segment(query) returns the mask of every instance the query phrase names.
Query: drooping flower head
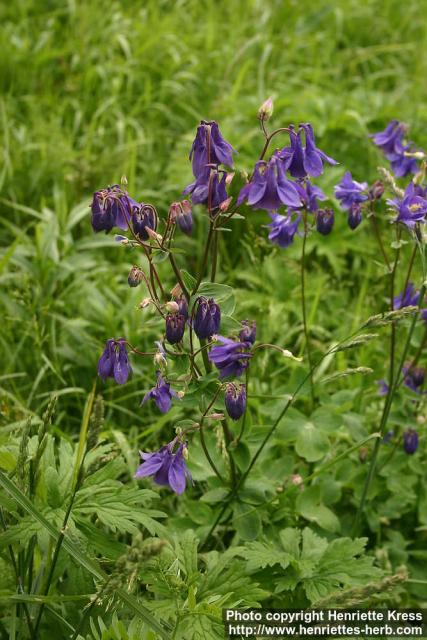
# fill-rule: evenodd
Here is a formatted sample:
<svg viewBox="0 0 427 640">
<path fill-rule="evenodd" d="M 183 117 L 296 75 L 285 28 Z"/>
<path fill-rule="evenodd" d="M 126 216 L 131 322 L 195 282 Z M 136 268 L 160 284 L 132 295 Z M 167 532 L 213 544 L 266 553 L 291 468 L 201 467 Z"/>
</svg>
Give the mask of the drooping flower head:
<svg viewBox="0 0 427 640">
<path fill-rule="evenodd" d="M 368 196 L 366 192 L 368 188 L 368 184 L 366 182 L 360 183 L 353 180 L 351 172 L 347 171 L 344 175 L 340 183 L 334 187 L 336 197 L 340 202 L 343 209 L 350 210 L 353 205 L 358 205 L 368 199 Z"/>
<path fill-rule="evenodd" d="M 195 310 L 193 326 L 195 333 L 199 339 L 206 339 L 218 333 L 220 327 L 221 317 L 221 313 L 220 308 L 213 298 L 208 299 L 202 296 L 197 299 L 195 306 Z"/>
<path fill-rule="evenodd" d="M 389 386 L 385 380 L 381 379 L 376 381 L 376 382 L 378 386 L 378 393 L 380 396 L 384 396 L 388 394 L 389 390 Z"/>
<path fill-rule="evenodd" d="M 256 339 L 256 321 L 241 320 L 242 329 L 239 333 L 239 338 L 241 342 L 247 342 L 253 345 Z"/>
<path fill-rule="evenodd" d="M 413 142 L 404 143 L 404 137 L 407 131 L 407 125 L 397 120 L 393 120 L 389 122 L 384 131 L 369 135 L 375 143 L 383 152 L 386 158 L 390 161 L 392 170 L 396 177 L 403 177 L 411 173 L 415 173 L 419 170 L 416 158 L 404 154 L 414 152 L 416 148 Z"/>
<path fill-rule="evenodd" d="M 316 227 L 317 231 L 323 235 L 328 235 L 332 230 L 334 223 L 334 210 L 330 208 L 326 208 L 324 209 L 319 209 L 316 214 Z"/>
<path fill-rule="evenodd" d="M 222 378 L 231 376 L 238 377 L 242 374 L 248 365 L 248 362 L 252 355 L 249 351 L 250 343 L 236 341 L 222 336 L 218 336 L 218 340 L 222 344 L 213 346 L 208 356 L 210 361 L 213 362 L 219 371 L 219 377 Z"/>
<path fill-rule="evenodd" d="M 246 386 L 243 384 L 237 385 L 233 383 L 228 383 L 226 387 L 225 396 L 225 405 L 228 414 L 232 420 L 237 421 L 244 414 L 246 407 Z"/>
<path fill-rule="evenodd" d="M 110 339 L 106 341 L 104 350 L 98 362 L 98 374 L 104 381 L 108 378 L 114 378 L 118 384 L 124 384 L 132 372 L 132 369 L 128 357 L 126 342 L 125 338 L 120 338 L 116 339 Z"/>
<path fill-rule="evenodd" d="M 128 283 L 130 287 L 136 287 L 142 282 L 143 278 L 143 273 L 141 269 L 136 265 L 134 265 L 131 269 L 128 276 Z"/>
<path fill-rule="evenodd" d="M 403 198 L 387 199 L 387 203 L 398 212 L 394 222 L 405 224 L 408 228 L 413 229 L 417 223 L 426 223 L 427 205 L 427 200 L 424 193 L 424 190 L 412 182 L 410 182 L 406 187 Z"/>
<path fill-rule="evenodd" d="M 393 309 L 397 310 L 408 306 L 417 306 L 419 302 L 420 292 L 416 290 L 412 282 L 408 282 L 406 288 L 398 295 L 394 297 L 393 302 Z"/>
<path fill-rule="evenodd" d="M 157 215 L 153 206 L 142 202 L 141 204 L 133 207 L 132 216 L 132 225 L 134 233 L 139 236 L 140 239 L 145 240 L 149 240 L 149 234 L 146 229 L 150 229 L 155 231 L 157 227 Z"/>
<path fill-rule="evenodd" d="M 269 162 L 260 161 L 256 163 L 252 179 L 242 188 L 238 197 L 237 206 L 246 200 L 248 204 L 255 209 L 264 209 L 270 212 L 278 210 L 283 205 L 290 206 L 296 208 L 300 207 L 302 204 L 296 185 L 291 181 L 287 179 L 284 166 L 277 155 L 273 155 Z"/>
<path fill-rule="evenodd" d="M 355 230 L 359 226 L 362 221 L 362 210 L 360 204 L 352 204 L 348 212 L 348 216 L 347 221 L 350 229 Z"/>
<path fill-rule="evenodd" d="M 170 344 L 177 344 L 182 340 L 185 330 L 186 319 L 183 314 L 177 313 L 171 313 L 166 315 L 165 322 L 165 330 L 166 338 Z"/>
<path fill-rule="evenodd" d="M 400 149 L 402 141 L 407 129 L 406 125 L 393 118 L 387 125 L 384 131 L 372 134 L 369 135 L 373 140 L 374 144 L 380 148 L 387 157 L 396 153 Z"/>
<path fill-rule="evenodd" d="M 296 183 L 296 187 L 300 196 L 302 204 L 309 213 L 315 213 L 319 209 L 319 205 L 318 200 L 323 201 L 327 199 L 326 195 L 324 193 L 318 186 L 314 185 L 308 180 L 303 183 Z"/>
<path fill-rule="evenodd" d="M 216 209 L 228 198 L 226 189 L 227 173 L 224 171 L 219 171 L 211 167 L 207 166 L 204 170 L 199 173 L 194 182 L 188 185 L 183 191 L 183 195 L 189 195 L 193 204 L 204 204 L 212 209 Z"/>
<path fill-rule="evenodd" d="M 179 395 L 171 388 L 169 383 L 166 382 L 162 376 L 160 371 L 156 371 L 157 379 L 156 385 L 145 395 L 140 405 L 144 405 L 147 400 L 153 399 L 159 409 L 162 413 L 166 413 L 170 410 L 172 403 L 172 398 L 174 397 L 179 399 Z"/>
<path fill-rule="evenodd" d="M 268 236 L 270 241 L 282 248 L 285 248 L 292 244 L 294 237 L 297 232 L 299 224 L 301 220 L 301 214 L 297 214 L 294 220 L 290 214 L 285 216 L 275 213 L 270 213 L 270 217 L 272 218 L 272 222 L 267 226 L 271 229 Z"/>
<path fill-rule="evenodd" d="M 421 390 L 424 384 L 425 378 L 425 369 L 422 367 L 413 366 L 412 364 L 407 362 L 402 370 L 404 376 L 403 381 L 406 386 L 413 391 L 417 393 L 421 393 Z"/>
<path fill-rule="evenodd" d="M 175 453 L 173 450 L 176 445 L 177 438 L 157 451 L 152 453 L 139 452 L 143 461 L 137 470 L 134 477 L 138 479 L 149 476 L 153 476 L 154 482 L 161 486 L 169 486 L 173 491 L 179 495 L 183 493 L 186 487 L 186 478 L 192 479 L 185 460 L 186 444 L 180 443 Z"/>
<path fill-rule="evenodd" d="M 192 162 L 193 175 L 197 178 L 201 175 L 205 173 L 206 165 L 216 165 L 223 164 L 229 167 L 233 167 L 233 153 L 236 153 L 232 146 L 222 137 L 218 125 L 215 121 L 202 121 L 197 129 L 197 133 L 192 145 L 189 158 Z"/>
<path fill-rule="evenodd" d="M 286 169 L 293 177 L 301 179 L 307 176 L 316 177 L 323 173 L 323 163 L 326 162 L 332 165 L 338 164 L 335 160 L 316 147 L 315 139 L 313 129 L 311 124 L 307 123 L 299 126 L 298 133 L 291 124 L 290 127 L 290 146 L 283 149 L 278 154 L 284 163 Z M 303 132 L 305 133 L 305 147 L 303 148 L 301 137 Z"/>
<path fill-rule="evenodd" d="M 419 443 L 419 439 L 417 431 L 411 428 L 406 430 L 403 434 L 403 444 L 404 450 L 407 454 L 412 455 L 416 452 Z"/>
<path fill-rule="evenodd" d="M 94 232 L 106 231 L 108 233 L 112 228 L 117 227 L 124 229 L 128 229 L 128 221 L 130 221 L 133 207 L 139 206 L 118 184 L 113 186 L 94 192 L 91 205 L 92 215 L 91 221 Z"/>
</svg>

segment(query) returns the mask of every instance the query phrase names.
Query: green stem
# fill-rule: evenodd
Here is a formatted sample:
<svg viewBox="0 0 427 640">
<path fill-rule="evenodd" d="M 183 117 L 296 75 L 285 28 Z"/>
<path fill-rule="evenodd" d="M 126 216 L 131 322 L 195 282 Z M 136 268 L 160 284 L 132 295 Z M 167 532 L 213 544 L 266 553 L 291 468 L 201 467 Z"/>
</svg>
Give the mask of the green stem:
<svg viewBox="0 0 427 640">
<path fill-rule="evenodd" d="M 188 302 L 190 295 L 184 283 L 180 272 L 176 262 L 175 258 L 171 252 L 169 252 L 169 260 L 175 275 L 183 293 Z"/>
<path fill-rule="evenodd" d="M 302 244 L 301 267 L 301 284 L 302 308 L 303 324 L 307 355 L 310 371 L 311 373 L 313 366 L 311 350 L 307 318 L 306 300 L 305 281 L 306 255 L 306 245 L 308 229 L 307 220 L 307 212 L 305 209 L 303 213 L 304 225 L 304 234 Z M 310 373 L 310 388 L 312 404 L 312 408 L 314 408 L 316 402 L 313 375 Z"/>
<path fill-rule="evenodd" d="M 196 283 L 191 293 L 192 297 L 196 294 L 198 290 L 204 274 L 206 270 L 210 248 L 213 235 L 214 231 L 214 221 L 211 219 L 207 238 L 201 266 Z"/>
<path fill-rule="evenodd" d="M 235 442 L 236 446 L 240 441 L 244 434 L 246 423 L 246 417 L 248 412 L 249 390 L 250 367 L 250 364 L 246 369 L 245 375 L 246 397 L 246 405 L 242 420 L 241 428 L 238 436 Z"/>
</svg>

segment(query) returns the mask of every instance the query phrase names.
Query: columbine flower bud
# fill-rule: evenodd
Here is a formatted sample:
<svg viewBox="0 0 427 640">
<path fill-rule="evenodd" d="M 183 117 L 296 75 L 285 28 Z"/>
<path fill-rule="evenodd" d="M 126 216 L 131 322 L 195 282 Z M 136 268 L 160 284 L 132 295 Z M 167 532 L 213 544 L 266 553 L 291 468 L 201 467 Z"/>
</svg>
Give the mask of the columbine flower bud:
<svg viewBox="0 0 427 640">
<path fill-rule="evenodd" d="M 185 320 L 189 319 L 188 318 L 188 303 L 185 297 L 181 294 L 176 299 L 176 305 L 177 303 L 179 309 L 179 313 L 184 316 Z"/>
<path fill-rule="evenodd" d="M 159 234 L 151 228 L 147 227 L 146 230 L 146 232 L 150 238 L 155 240 L 159 243 L 163 242 L 163 238 L 161 234 Z"/>
<path fill-rule="evenodd" d="M 197 301 L 197 308 L 194 320 L 194 330 L 198 338 L 201 339 L 209 338 L 214 334 L 218 333 L 221 319 L 221 312 L 219 307 L 216 303 L 213 298 L 207 299 L 201 296 Z"/>
<path fill-rule="evenodd" d="M 180 309 L 178 303 L 172 300 L 170 301 L 168 301 L 165 305 L 166 310 L 170 313 L 173 314 L 179 313 Z"/>
<path fill-rule="evenodd" d="M 182 232 L 188 235 L 192 234 L 193 225 L 193 221 L 192 210 L 190 204 L 187 200 L 185 200 L 180 204 L 178 214 L 176 220 L 178 226 Z"/>
<path fill-rule="evenodd" d="M 152 302 L 151 298 L 145 298 L 139 303 L 138 308 L 141 309 L 147 308 Z"/>
<path fill-rule="evenodd" d="M 418 447 L 419 440 L 417 430 L 410 428 L 404 432 L 403 437 L 403 447 L 405 452 L 410 455 L 413 455 L 416 451 Z"/>
<path fill-rule="evenodd" d="M 258 111 L 258 115 L 257 116 L 259 120 L 263 121 L 267 121 L 272 115 L 274 106 L 272 97 L 269 97 L 261 106 Z"/>
<path fill-rule="evenodd" d="M 301 486 L 303 483 L 303 479 L 301 475 L 299 474 L 293 474 L 291 477 L 291 481 L 293 485 L 297 486 Z"/>
<path fill-rule="evenodd" d="M 166 338 L 170 344 L 175 344 L 179 343 L 182 339 L 184 334 L 185 328 L 185 320 L 184 316 L 178 313 L 167 314 L 165 321 L 165 328 Z"/>
<path fill-rule="evenodd" d="M 177 283 L 170 292 L 170 293 L 173 298 L 177 298 L 182 295 L 182 291 L 181 286 Z"/>
<path fill-rule="evenodd" d="M 141 282 L 143 278 L 143 273 L 139 267 L 135 266 L 133 266 L 130 271 L 128 277 L 128 283 L 130 287 L 134 287 L 138 286 Z"/>
<path fill-rule="evenodd" d="M 180 208 L 180 203 L 178 202 L 174 202 L 170 205 L 169 210 L 169 218 L 171 222 L 176 222 Z"/>
<path fill-rule="evenodd" d="M 369 190 L 369 198 L 372 200 L 377 200 L 381 198 L 384 192 L 385 188 L 384 184 L 379 180 L 378 180 L 373 183 L 373 184 Z"/>
<path fill-rule="evenodd" d="M 134 233 L 143 240 L 147 240 L 151 234 L 149 232 L 154 232 L 157 227 L 157 214 L 155 208 L 150 205 L 142 203 L 142 204 L 133 207 L 132 216 L 132 225 Z"/>
<path fill-rule="evenodd" d="M 237 421 L 244 414 L 246 407 L 246 387 L 243 383 L 238 386 L 233 383 L 229 383 L 226 387 L 225 398 L 225 404 L 227 412 L 231 419 Z"/>
<path fill-rule="evenodd" d="M 239 338 L 241 342 L 248 342 L 254 344 L 256 337 L 256 321 L 251 321 L 245 320 L 241 322 L 242 328 L 239 334 Z"/>
<path fill-rule="evenodd" d="M 354 230 L 358 227 L 362 220 L 362 213 L 360 205 L 356 204 L 353 204 L 348 212 L 348 224 L 351 229 Z"/>
<path fill-rule="evenodd" d="M 220 211 L 223 213 L 227 212 L 228 209 L 233 199 L 232 197 L 229 197 L 220 204 L 219 207 Z"/>
<path fill-rule="evenodd" d="M 323 235 L 328 235 L 331 231 L 333 227 L 334 223 L 334 211 L 329 208 L 324 209 L 318 209 L 316 216 L 316 225 L 317 231 Z"/>
</svg>

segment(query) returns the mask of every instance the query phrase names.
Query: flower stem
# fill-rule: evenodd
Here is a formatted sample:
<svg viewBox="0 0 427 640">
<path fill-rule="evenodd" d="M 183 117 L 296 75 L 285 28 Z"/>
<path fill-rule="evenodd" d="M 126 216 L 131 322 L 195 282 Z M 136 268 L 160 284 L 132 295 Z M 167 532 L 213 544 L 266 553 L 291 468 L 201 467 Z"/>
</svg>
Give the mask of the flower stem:
<svg viewBox="0 0 427 640">
<path fill-rule="evenodd" d="M 307 355 L 310 372 L 310 387 L 312 404 L 312 408 L 314 408 L 316 402 L 314 384 L 313 375 L 312 373 L 313 365 L 307 318 L 306 300 L 305 279 L 306 253 L 305 255 L 308 228 L 307 221 L 307 212 L 305 209 L 303 214 L 304 226 L 304 234 L 302 244 L 301 267 L 301 285 L 302 307 L 303 324 Z"/>
</svg>

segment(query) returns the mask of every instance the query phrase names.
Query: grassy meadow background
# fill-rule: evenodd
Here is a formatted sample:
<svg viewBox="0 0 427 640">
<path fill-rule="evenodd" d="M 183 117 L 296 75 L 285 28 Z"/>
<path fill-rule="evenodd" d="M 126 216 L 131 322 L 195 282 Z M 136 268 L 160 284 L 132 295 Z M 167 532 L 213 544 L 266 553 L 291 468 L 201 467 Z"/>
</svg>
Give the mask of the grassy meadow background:
<svg viewBox="0 0 427 640">
<path fill-rule="evenodd" d="M 216 119 L 225 138 L 237 149 L 236 172 L 250 171 L 263 145 L 256 116 L 259 105 L 270 95 L 275 99 L 272 127 L 311 121 L 320 148 L 340 162 L 315 181 L 331 199 L 336 211 L 335 230 L 327 237 L 312 233 L 307 241 L 309 326 L 315 353 L 355 331 L 369 316 L 389 308 L 388 279 L 367 219 L 353 232 L 333 196 L 333 188 L 348 169 L 356 180 L 373 182 L 384 159 L 367 136 L 395 117 L 410 124 L 410 139 L 427 149 L 427 38 L 425 4 L 418 0 L 337 0 L 333 1 L 249 0 L 158 0 L 110 2 L 98 0 L 18 0 L 0 5 L 0 452 L 13 433 L 15 452 L 29 416 L 35 429 L 52 396 L 59 398 L 50 430 L 68 453 L 79 437 L 85 405 L 94 383 L 103 396 L 106 410 L 102 436 L 125 455 L 122 490 L 131 492 L 139 448 L 150 451 L 169 441 L 175 422 L 187 418 L 184 401 L 163 416 L 150 404 L 140 408 L 140 400 L 155 380 L 152 361 L 132 358 L 133 378 L 125 385 L 103 384 L 97 377 L 97 362 L 107 338 L 124 336 L 142 351 L 151 351 L 163 328 L 152 312 L 136 309 L 146 291 L 127 287 L 130 266 L 142 258 L 114 241 L 114 235 L 92 233 L 89 208 L 92 192 L 127 177 L 129 193 L 138 201 L 153 202 L 162 218 L 192 178 L 188 154 L 199 120 Z M 267 239 L 268 214 L 246 210 L 246 217 L 229 222 L 233 233 L 222 233 L 217 280 L 236 288 L 237 318 L 257 319 L 259 341 L 273 343 L 302 356 L 304 349 L 301 313 L 300 238 L 286 251 L 272 246 Z M 424 486 L 425 435 L 420 428 L 420 451 L 412 458 L 400 450 L 374 487 L 375 508 L 367 504 L 362 530 L 369 537 L 368 552 L 388 575 L 406 563 L 412 579 L 399 603 L 427 602 L 426 566 L 427 496 Z M 327 454 L 338 455 L 376 430 L 382 404 L 375 381 L 386 376 L 388 357 L 388 327 L 380 338 L 323 362 L 319 376 L 359 365 L 373 367 L 372 375 L 345 377 L 322 388 L 319 421 L 328 429 Z M 273 539 L 275 528 L 307 522 L 323 535 L 349 535 L 367 471 L 359 451 L 351 451 L 351 465 L 345 460 L 321 480 L 324 504 L 312 498 L 324 521 L 294 511 L 296 485 L 281 494 L 278 513 L 266 501 L 263 533 Z M 304 368 L 264 349 L 257 355 L 255 375 L 251 373 L 248 427 L 250 445 L 258 445 L 266 427 L 303 375 Z M 256 471 L 261 489 L 299 469 L 293 446 L 303 416 L 292 408 L 271 444 L 270 459 L 260 458 Z M 196 488 L 180 498 L 162 493 L 161 506 L 169 512 L 168 527 L 175 533 L 199 526 L 209 529 L 213 513 L 209 505 L 194 499 L 206 478 L 196 445 L 188 449 L 196 467 Z M 205 213 L 196 207 L 194 237 L 179 236 L 177 261 L 191 273 L 197 273 L 208 225 Z M 93 525 L 99 552 L 110 551 L 111 567 L 132 539 L 117 526 L 117 535 L 99 535 Z M 65 551 L 56 575 L 64 593 L 92 593 L 88 576 L 61 582 L 68 569 Z M 405 391 L 405 408 L 393 406 L 390 423 L 406 429 L 413 398 Z M 76 627 L 81 613 L 79 600 L 70 613 L 62 615 Z M 166 262 L 158 265 L 169 289 L 175 284 Z M 404 286 L 406 268 L 397 274 L 396 292 Z M 400 249 L 406 265 L 413 247 L 409 243 Z M 416 266 L 411 279 L 419 285 L 422 274 Z M 421 344 L 421 330 L 418 326 L 412 345 Z M 133 504 L 129 518 L 143 516 Z M 385 234 L 391 228 L 384 217 L 381 222 Z M 0 536 L 15 534 L 14 526 Z M 149 605 L 162 607 L 154 598 Z"/>
<path fill-rule="evenodd" d="M 158 333 L 156 321 L 134 310 L 143 294 L 127 287 L 126 278 L 131 258 L 108 236 L 91 232 L 88 206 L 92 191 L 127 176 L 132 195 L 155 204 L 162 215 L 192 177 L 187 156 L 198 120 L 217 119 L 224 134 L 239 152 L 236 168 L 248 170 L 262 145 L 255 116 L 259 104 L 270 94 L 275 98 L 274 125 L 311 121 L 324 149 L 344 165 L 329 169 L 320 184 L 330 196 L 345 167 L 359 180 L 374 180 L 380 156 L 366 136 L 394 116 L 411 124 L 411 137 L 422 146 L 427 144 L 426 28 L 419 1 L 344 0 L 332 2 L 253 1 L 209 2 L 181 1 L 112 2 L 67 2 L 16 0 L 0 7 L 1 55 L 0 61 L 1 211 L 0 297 L 2 310 L 0 349 L 1 420 L 9 425 L 31 413 L 40 414 L 53 392 L 60 397 L 57 428 L 71 433 L 78 429 L 86 396 L 95 379 L 97 359 L 106 337 L 124 335 L 149 349 Z M 253 296 L 241 300 L 243 315 L 256 314 L 262 339 L 294 346 L 300 332 L 296 259 L 299 250 L 271 254 L 262 225 L 267 217 L 252 215 L 223 246 L 221 259 L 238 288 L 243 284 L 253 289 Z M 375 247 L 363 231 L 363 241 L 347 229 L 343 213 L 331 237 L 311 240 L 309 291 L 320 339 L 358 323 L 368 306 L 375 310 L 382 282 L 376 291 Z M 136 363 L 137 376 L 124 388 L 107 385 L 108 424 L 130 430 L 154 423 L 149 411 L 138 410 L 139 398 L 153 376 Z M 182 241 L 191 270 L 205 230 L 200 215 L 195 239 Z M 328 327 L 322 325 L 322 317 L 328 317 Z"/>
</svg>

